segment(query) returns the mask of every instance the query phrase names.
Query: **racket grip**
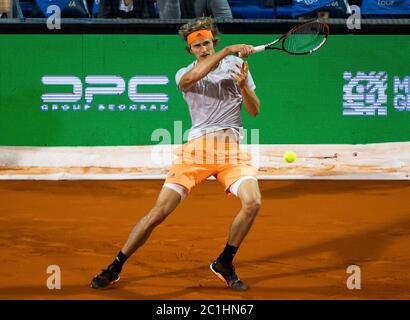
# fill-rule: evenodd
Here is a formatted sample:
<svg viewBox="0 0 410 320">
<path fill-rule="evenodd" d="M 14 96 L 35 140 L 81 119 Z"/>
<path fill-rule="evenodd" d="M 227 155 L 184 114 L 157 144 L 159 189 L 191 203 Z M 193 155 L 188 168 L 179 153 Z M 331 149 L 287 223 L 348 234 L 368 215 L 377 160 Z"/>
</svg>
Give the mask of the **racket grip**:
<svg viewBox="0 0 410 320">
<path fill-rule="evenodd" d="M 265 51 L 265 45 L 261 45 L 259 46 L 253 47 L 254 53 L 256 53 L 260 52 Z"/>
<path fill-rule="evenodd" d="M 266 49 L 265 45 L 261 45 L 259 46 L 253 47 L 253 53 L 257 53 L 260 52 L 265 51 L 265 47 Z M 236 55 L 241 58 L 242 57 L 239 51 Z"/>
</svg>

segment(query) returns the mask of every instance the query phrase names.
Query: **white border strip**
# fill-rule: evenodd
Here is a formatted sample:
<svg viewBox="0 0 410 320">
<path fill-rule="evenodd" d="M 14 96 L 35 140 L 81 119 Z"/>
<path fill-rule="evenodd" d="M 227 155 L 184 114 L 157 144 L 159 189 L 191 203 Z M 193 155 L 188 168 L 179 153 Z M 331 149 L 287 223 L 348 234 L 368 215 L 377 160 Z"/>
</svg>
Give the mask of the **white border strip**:
<svg viewBox="0 0 410 320">
<path fill-rule="evenodd" d="M 34 174 L 30 175 L 24 174 L 4 175 L 0 175 L 0 180 L 48 180 L 52 181 L 75 180 L 165 180 L 166 175 L 135 175 L 135 176 L 124 174 L 88 174 L 80 175 L 68 174 L 62 173 L 64 174 L 46 174 L 42 175 Z M 335 176 L 314 176 L 292 175 L 257 175 L 258 180 L 410 180 L 409 176 L 386 174 L 359 174 L 351 175 L 345 174 L 347 175 Z M 216 180 L 213 176 L 207 179 L 210 180 Z"/>
<path fill-rule="evenodd" d="M 155 146 L 106 147 L 48 147 L 44 148 L 22 147 L 0 147 L 0 180 L 154 180 L 163 180 L 173 158 L 173 151 L 177 146 L 165 145 Z M 330 179 L 341 180 L 372 179 L 410 180 L 410 142 L 400 142 L 360 145 L 241 145 L 252 153 L 254 163 L 259 169 L 258 178 L 262 180 L 278 180 L 301 179 L 324 180 Z M 293 163 L 288 163 L 283 160 L 283 153 L 288 150 L 294 150 L 298 155 L 298 159 Z"/>
</svg>

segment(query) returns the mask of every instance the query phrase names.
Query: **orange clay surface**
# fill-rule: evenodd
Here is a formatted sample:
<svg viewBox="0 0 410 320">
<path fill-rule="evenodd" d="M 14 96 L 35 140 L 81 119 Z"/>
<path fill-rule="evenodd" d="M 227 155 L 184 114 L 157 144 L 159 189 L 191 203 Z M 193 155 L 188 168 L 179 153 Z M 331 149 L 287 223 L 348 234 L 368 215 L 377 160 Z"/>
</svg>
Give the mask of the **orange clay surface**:
<svg viewBox="0 0 410 320">
<path fill-rule="evenodd" d="M 238 198 L 224 195 L 221 185 L 214 181 L 207 181 L 196 188 L 193 192 L 162 225 L 157 228 L 148 241 L 125 265 L 121 280 L 111 288 L 104 290 L 92 290 L 88 284 L 94 275 L 113 260 L 134 224 L 153 204 L 163 181 L 0 181 L 0 299 L 410 299 L 410 181 L 259 181 L 263 198 L 262 208 L 254 225 L 241 247 L 235 259 L 238 274 L 251 288 L 246 292 L 231 292 L 209 269 L 209 264 L 225 246 L 229 224 L 240 207 Z M 46 285 L 48 265 L 58 265 L 61 269 L 62 290 L 49 290 Z M 361 290 L 349 290 L 346 286 L 348 266 L 354 264 L 361 267 Z"/>
</svg>

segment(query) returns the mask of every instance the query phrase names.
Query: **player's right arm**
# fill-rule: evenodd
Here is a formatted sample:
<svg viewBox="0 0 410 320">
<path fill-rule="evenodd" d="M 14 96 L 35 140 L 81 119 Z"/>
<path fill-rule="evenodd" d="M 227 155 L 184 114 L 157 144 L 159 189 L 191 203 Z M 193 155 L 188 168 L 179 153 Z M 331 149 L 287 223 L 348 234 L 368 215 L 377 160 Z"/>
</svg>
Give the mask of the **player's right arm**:
<svg viewBox="0 0 410 320">
<path fill-rule="evenodd" d="M 179 83 L 179 86 L 182 91 L 186 91 L 191 87 L 198 81 L 207 75 L 222 59 L 231 54 L 235 54 L 239 53 L 241 57 L 246 57 L 253 52 L 252 46 L 242 44 L 236 45 L 229 46 L 203 60 L 198 62 L 192 69 L 183 75 Z"/>
</svg>

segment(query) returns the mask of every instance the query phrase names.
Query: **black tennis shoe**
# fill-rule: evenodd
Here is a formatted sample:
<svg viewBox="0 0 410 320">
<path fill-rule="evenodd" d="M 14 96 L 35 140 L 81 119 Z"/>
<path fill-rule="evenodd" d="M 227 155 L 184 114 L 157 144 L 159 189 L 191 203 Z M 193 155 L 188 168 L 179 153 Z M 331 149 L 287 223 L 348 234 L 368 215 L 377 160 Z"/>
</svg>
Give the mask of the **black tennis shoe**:
<svg viewBox="0 0 410 320">
<path fill-rule="evenodd" d="M 116 282 L 120 280 L 120 276 L 118 272 L 115 269 L 113 265 L 111 265 L 106 269 L 102 270 L 99 274 L 94 277 L 91 282 L 91 287 L 95 289 L 100 289 L 108 287 L 111 284 Z"/>
<path fill-rule="evenodd" d="M 243 291 L 247 290 L 247 288 L 246 284 L 242 282 L 236 274 L 235 271 L 233 264 L 221 264 L 217 258 L 210 266 L 211 271 L 216 275 L 231 289 L 239 291 Z"/>
</svg>

